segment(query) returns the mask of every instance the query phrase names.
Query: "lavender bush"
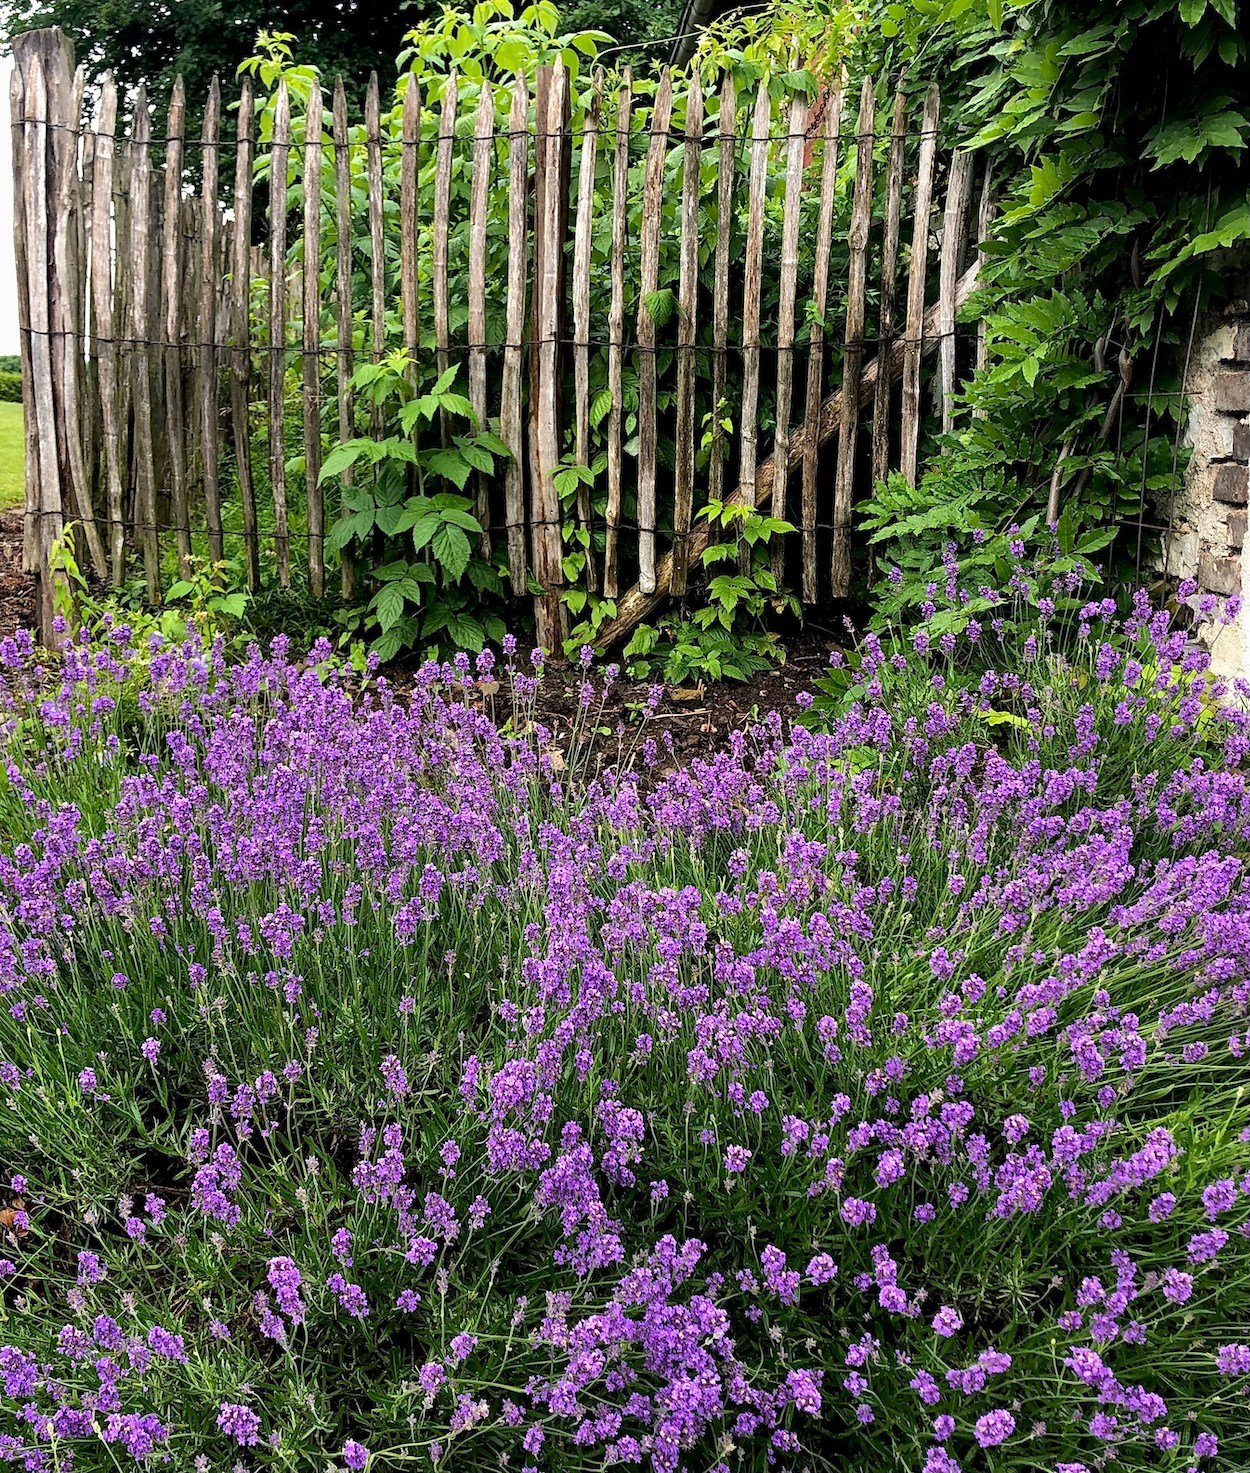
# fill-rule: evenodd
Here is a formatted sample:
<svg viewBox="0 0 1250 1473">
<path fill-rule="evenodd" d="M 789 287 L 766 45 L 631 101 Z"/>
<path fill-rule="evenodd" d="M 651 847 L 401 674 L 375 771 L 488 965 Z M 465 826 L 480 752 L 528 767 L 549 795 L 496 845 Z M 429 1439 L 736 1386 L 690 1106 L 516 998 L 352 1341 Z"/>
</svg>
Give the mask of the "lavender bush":
<svg viewBox="0 0 1250 1473">
<path fill-rule="evenodd" d="M 320 649 L 298 662 L 279 644 L 232 667 L 212 648 L 135 650 L 125 629 L 46 668 L 20 640 L 3 646 L 0 867 L 0 1159 L 13 1177 L 2 1276 L 0 1455 L 29 1468 L 390 1468 L 911 1469 L 1220 1468 L 1250 1457 L 1250 1102 L 1245 1096 L 1250 966 L 1250 733 L 1183 635 L 1140 602 L 1125 622 L 1090 604 L 1067 657 L 1040 632 L 997 671 L 955 679 L 971 647 L 993 656 L 993 624 L 902 652 L 869 643 L 840 711 L 816 731 L 771 716 L 688 770 L 661 776 L 662 747 L 644 738 L 632 771 L 595 771 L 524 720 L 537 676 L 513 660 L 426 668 L 410 697 L 345 685 Z M 520 710 L 509 731 L 482 709 L 476 676 L 510 681 Z"/>
</svg>

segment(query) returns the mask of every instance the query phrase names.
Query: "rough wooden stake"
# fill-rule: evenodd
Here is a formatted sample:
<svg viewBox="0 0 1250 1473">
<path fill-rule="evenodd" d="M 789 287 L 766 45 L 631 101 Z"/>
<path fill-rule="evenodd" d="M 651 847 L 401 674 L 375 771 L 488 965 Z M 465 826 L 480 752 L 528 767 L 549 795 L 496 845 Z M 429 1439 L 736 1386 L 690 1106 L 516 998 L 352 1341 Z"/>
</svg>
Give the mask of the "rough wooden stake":
<svg viewBox="0 0 1250 1473">
<path fill-rule="evenodd" d="M 87 490 L 102 556 L 101 580 L 108 577 L 106 489 L 103 479 L 101 429 L 98 389 L 98 366 L 92 313 L 89 244 L 95 177 L 95 133 L 87 124 L 85 110 L 81 122 L 81 168 L 76 215 L 75 250 L 81 295 L 79 305 L 82 446 Z M 102 514 L 96 523 L 97 504 Z"/>
<path fill-rule="evenodd" d="M 590 105 L 584 117 L 578 181 L 578 196 L 574 239 L 572 281 L 574 343 L 575 459 L 579 466 L 588 467 L 590 425 L 589 362 L 591 257 L 596 156 L 604 80 L 602 68 L 597 68 L 594 75 Z M 584 577 L 587 591 L 593 592 L 596 584 L 591 529 L 590 486 L 580 482 L 578 490 L 578 515 L 580 531 L 586 540 Z"/>
<path fill-rule="evenodd" d="M 624 264 L 628 213 L 628 184 L 629 150 L 632 104 L 632 72 L 626 67 L 618 97 L 613 175 L 613 227 L 611 253 L 611 292 L 609 312 L 608 387 L 611 402 L 608 430 L 608 480 L 603 591 L 606 598 L 615 599 L 618 591 L 618 543 L 621 508 L 621 473 L 623 406 Z"/>
<path fill-rule="evenodd" d="M 805 422 L 811 424 L 819 413 L 821 401 L 829 258 L 831 250 L 842 98 L 841 87 L 834 87 L 827 98 L 824 118 L 821 180 L 814 259 L 811 321 L 805 403 Z M 817 547 L 817 446 L 808 438 L 802 460 L 802 594 L 805 603 L 815 604 L 818 594 Z"/>
<path fill-rule="evenodd" d="M 1062 444 L 1054 467 L 1049 486 L 1046 519 L 1048 527 L 1054 527 L 1059 520 L 1060 492 L 1064 477 L 1064 466 L 1074 447 L 1074 441 L 1070 439 Z"/>
<path fill-rule="evenodd" d="M 511 453 L 505 469 L 505 513 L 507 524 L 509 578 L 513 594 L 520 597 L 526 590 L 527 555 L 525 534 L 521 388 L 521 371 L 525 316 L 528 243 L 526 224 L 529 169 L 528 88 L 524 75 L 518 73 L 513 89 L 509 120 L 509 241 L 506 318 L 501 392 L 500 435 Z"/>
<path fill-rule="evenodd" d="M 672 73 L 664 69 L 653 105 L 649 146 L 645 168 L 640 248 L 640 286 L 636 333 L 638 356 L 638 442 L 637 507 L 639 531 L 639 585 L 647 594 L 654 589 L 655 569 L 657 402 L 656 328 L 650 301 L 658 286 L 660 244 L 659 239 L 663 197 L 664 173 L 672 99 Z"/>
<path fill-rule="evenodd" d="M 760 374 L 760 319 L 763 258 L 764 202 L 767 174 L 771 107 L 767 82 L 761 82 L 757 95 L 752 124 L 751 159 L 748 187 L 748 218 L 744 267 L 743 317 L 742 328 L 743 381 L 740 405 L 740 478 L 744 485 L 751 486 L 755 479 L 758 451 L 758 409 Z M 740 568 L 747 572 L 750 550 L 744 540 L 739 543 Z"/>
<path fill-rule="evenodd" d="M 538 298 L 534 328 L 539 370 L 532 403 L 536 477 L 530 493 L 534 575 L 542 591 L 535 595 L 535 630 L 537 646 L 562 659 L 566 619 L 560 592 L 563 586 L 561 512 L 555 477 L 560 458 L 558 356 L 559 295 L 558 290 L 563 243 L 560 237 L 561 200 L 559 186 L 564 126 L 567 73 L 562 63 L 551 68 L 544 108 L 536 119 L 536 198 L 535 245 Z"/>
<path fill-rule="evenodd" d="M 202 243 L 202 201 L 193 193 L 186 191 L 181 202 L 181 252 L 184 262 L 180 291 L 182 299 L 180 309 L 183 331 L 181 354 L 184 367 L 184 399 L 187 407 L 184 422 L 186 471 L 189 490 L 200 479 L 203 454 L 201 439 L 202 420 L 199 410 L 200 355 L 199 314 Z"/>
<path fill-rule="evenodd" d="M 788 125 L 786 178 L 781 247 L 777 340 L 777 368 L 773 462 L 779 469 L 772 495 L 774 516 L 785 521 L 787 515 L 788 448 L 794 367 L 795 312 L 798 259 L 799 210 L 806 136 L 807 100 L 801 93 L 792 98 Z M 786 540 L 780 536 L 773 539 L 771 554 L 772 573 L 779 585 L 784 581 Z"/>
<path fill-rule="evenodd" d="M 21 174 L 25 194 L 22 214 L 26 229 L 25 255 L 29 282 L 30 317 L 29 338 L 32 367 L 32 386 L 38 449 L 39 496 L 36 511 L 38 529 L 37 580 L 37 622 L 42 644 L 51 649 L 60 642 L 55 625 L 58 604 L 64 591 L 64 578 L 53 568 L 53 549 L 63 532 L 62 471 L 56 436 L 56 410 L 52 364 L 48 283 L 51 262 L 48 229 L 48 101 L 43 62 L 38 44 L 23 37 L 24 46 L 15 52 L 15 64 L 24 76 L 23 160 Z"/>
<path fill-rule="evenodd" d="M 728 329 L 730 259 L 733 205 L 737 150 L 735 85 L 731 73 L 726 71 L 722 80 L 718 124 L 717 224 L 714 264 L 713 304 L 712 428 L 708 477 L 709 501 L 718 501 L 722 498 L 725 467 L 725 409 L 722 402 L 725 396 Z"/>
<path fill-rule="evenodd" d="M 939 306 L 938 329 L 940 336 L 940 397 L 942 409 L 942 432 L 947 435 L 953 429 L 956 380 L 956 355 L 954 290 L 960 271 L 966 242 L 973 158 L 968 152 L 957 152 L 952 158 L 945 205 L 939 272 Z"/>
<path fill-rule="evenodd" d="M 912 486 L 917 483 L 920 418 L 920 361 L 925 345 L 922 340 L 925 305 L 927 264 L 939 106 L 939 87 L 933 82 L 927 94 L 922 120 L 916 185 L 913 203 L 913 232 L 909 266 L 902 393 L 901 472 Z"/>
<path fill-rule="evenodd" d="M 421 93 L 417 77 L 409 75 L 404 93 L 401 124 L 400 190 L 400 256 L 401 300 L 404 346 L 409 362 L 408 377 L 414 389 L 418 382 L 419 327 L 418 280 L 418 210 L 420 151 Z"/>
<path fill-rule="evenodd" d="M 437 369 L 440 376 L 446 372 L 450 361 L 450 322 L 448 276 L 448 255 L 450 228 L 450 196 L 454 151 L 457 104 L 457 75 L 451 71 L 444 83 L 436 157 L 433 211 L 432 270 L 432 290 Z M 440 436 L 443 446 L 449 444 L 450 428 L 445 411 L 440 411 Z"/>
<path fill-rule="evenodd" d="M 284 78 L 279 83 L 273 121 L 270 175 L 269 317 L 269 380 L 268 425 L 269 472 L 275 519 L 274 541 L 279 584 L 284 590 L 291 586 L 284 430 L 284 397 L 286 368 L 287 244 L 286 214 L 288 161 L 291 141 L 290 93 Z"/>
<path fill-rule="evenodd" d="M 116 152 L 117 92 L 112 72 L 105 75 L 101 86 L 94 161 L 93 192 L 91 206 L 91 270 L 92 328 L 102 429 L 110 580 L 115 589 L 124 579 L 125 539 L 117 396 L 117 354 L 113 280 L 112 201 Z"/>
<path fill-rule="evenodd" d="M 896 280 L 899 245 L 907 118 L 905 94 L 900 86 L 896 91 L 886 185 L 886 210 L 883 235 L 881 266 L 881 283 L 878 322 L 878 353 L 892 345 L 895 330 Z M 877 380 L 872 421 L 871 476 L 874 485 L 887 477 L 889 469 L 890 433 L 890 397 L 888 376 L 880 375 Z"/>
<path fill-rule="evenodd" d="M 199 324 L 199 406 L 203 449 L 202 474 L 209 561 L 215 565 L 225 558 L 221 507 L 218 438 L 217 331 L 217 289 L 219 226 L 219 140 L 221 97 L 218 76 L 212 77 L 202 124 L 202 210 L 198 320 Z"/>
<path fill-rule="evenodd" d="M 332 107 L 332 124 L 335 167 L 336 285 L 336 360 L 338 383 L 338 433 L 341 442 L 354 436 L 354 406 L 351 382 L 353 369 L 352 232 L 351 192 L 351 159 L 345 90 L 341 76 L 336 78 Z M 349 545 L 340 550 L 340 585 L 343 598 L 350 601 L 356 597 L 355 557 Z M 349 467 L 340 477 L 345 495 L 351 484 L 351 471 Z M 348 508 L 340 503 L 339 517 L 348 514 Z"/>
<path fill-rule="evenodd" d="M 385 353 L 386 341 L 386 301 L 384 211 L 385 202 L 382 142 L 381 138 L 379 87 L 376 73 L 371 73 L 366 94 L 365 117 L 366 145 L 366 178 L 367 182 L 370 236 L 371 331 L 371 359 L 374 364 L 380 363 Z M 375 439 L 382 439 L 385 430 L 382 407 L 376 404 L 372 418 L 372 431 Z"/>
<path fill-rule="evenodd" d="M 977 219 L 977 258 L 983 270 L 988 258 L 985 246 L 989 238 L 996 209 L 994 186 L 993 166 L 988 160 L 985 165 Z M 987 325 L 983 313 L 977 320 L 974 372 L 982 374 L 988 366 Z M 984 415 L 984 410 L 976 410 L 979 418 Z"/>
<path fill-rule="evenodd" d="M 468 295 L 468 396 L 479 425 L 485 429 L 487 421 L 486 289 L 487 215 L 494 154 L 494 105 L 492 84 L 484 80 L 475 119 L 472 173 L 469 210 Z M 476 478 L 475 516 L 483 530 L 477 547 L 480 556 L 489 560 L 491 550 L 489 480 L 480 473 Z"/>
<path fill-rule="evenodd" d="M 70 505 L 97 576 L 107 576 L 107 557 L 95 517 L 88 457 L 89 425 L 84 397 L 82 346 L 85 334 L 86 284 L 84 255 L 81 247 L 82 185 L 78 162 L 85 75 L 82 66 L 73 71 L 72 47 L 65 45 L 65 66 L 44 70 L 48 91 L 53 200 L 51 331 L 58 410 L 57 429 Z"/>
<path fill-rule="evenodd" d="M 850 256 L 843 364 L 842 422 L 839 437 L 834 498 L 831 562 L 831 590 L 834 597 L 845 597 L 849 590 L 851 566 L 850 540 L 855 458 L 859 410 L 859 383 L 863 365 L 868 243 L 871 224 L 873 193 L 874 96 L 872 78 L 863 79 L 857 130 L 857 155 L 856 178 L 849 235 Z"/>
<path fill-rule="evenodd" d="M 703 97 L 697 73 L 691 76 L 687 94 L 685 116 L 678 301 L 679 313 L 677 360 L 673 535 L 673 593 L 679 597 L 685 595 L 688 572 L 687 543 L 692 523 L 695 450 L 695 355 L 698 284 L 699 207 L 703 122 Z"/>
<path fill-rule="evenodd" d="M 320 314 L 322 101 L 319 83 L 312 81 L 306 115 L 303 166 L 303 264 L 302 279 L 303 421 L 308 530 L 308 572 L 310 596 L 323 597 L 325 566 L 324 495 L 320 484 L 321 454 Z"/>
<path fill-rule="evenodd" d="M 181 246 L 182 161 L 185 126 L 185 88 L 181 75 L 174 82 L 167 117 L 167 136 L 165 148 L 162 274 L 164 305 L 162 328 L 164 387 L 171 481 L 171 505 L 180 574 L 185 580 L 190 574 L 191 537 L 185 439 L 182 350 L 182 304 L 183 264 Z"/>
<path fill-rule="evenodd" d="M 156 478 L 152 414 L 150 365 L 147 344 L 151 340 L 152 316 L 149 306 L 151 217 L 151 129 L 145 85 L 141 82 L 136 95 L 130 147 L 131 249 L 130 323 L 128 352 L 131 361 L 136 471 L 135 519 L 143 555 L 148 602 L 154 606 L 162 601 L 157 527 Z"/>
<path fill-rule="evenodd" d="M 231 380 L 231 415 L 236 467 L 243 518 L 245 572 L 248 589 L 255 593 L 259 587 L 259 544 L 251 450 L 249 415 L 249 394 L 252 372 L 250 296 L 252 276 L 251 263 L 252 175 L 255 132 L 255 112 L 250 79 L 245 79 L 239 103 L 233 203 L 233 240 L 231 322 L 234 345 Z"/>
<path fill-rule="evenodd" d="M 24 172 L 26 121 L 25 116 L 25 87 L 21 67 L 13 66 L 10 78 L 11 157 L 13 180 L 13 225 L 23 398 L 24 462 L 23 573 L 36 574 L 39 568 L 40 480 L 37 409 L 33 388 L 30 269 L 27 239 L 26 201 L 27 184 Z"/>
</svg>

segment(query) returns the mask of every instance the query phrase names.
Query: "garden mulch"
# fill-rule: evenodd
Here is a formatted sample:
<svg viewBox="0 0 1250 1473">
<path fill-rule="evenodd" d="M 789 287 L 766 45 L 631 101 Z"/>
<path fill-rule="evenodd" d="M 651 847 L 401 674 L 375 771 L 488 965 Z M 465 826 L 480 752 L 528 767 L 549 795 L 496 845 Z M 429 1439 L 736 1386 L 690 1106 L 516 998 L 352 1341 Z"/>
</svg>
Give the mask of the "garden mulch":
<svg viewBox="0 0 1250 1473">
<path fill-rule="evenodd" d="M 837 642 L 813 633 L 804 633 L 785 640 L 786 660 L 747 681 L 664 687 L 657 705 L 647 718 L 645 735 L 661 745 L 653 778 L 724 749 L 731 734 L 747 725 L 756 716 L 776 711 L 789 716 L 796 711 L 796 697 L 803 692 L 815 693 L 815 682 L 828 668 L 830 652 Z M 634 745 L 632 733 L 640 722 L 652 688 L 647 684 L 620 680 L 611 690 L 601 711 L 597 699 L 592 710 L 597 719 L 592 766 L 615 763 L 619 755 Z M 579 693 L 585 678 L 578 670 L 548 666 L 537 698 L 534 719 L 549 731 L 548 750 L 565 754 L 574 729 L 580 726 L 584 741 L 588 724 L 579 707 Z M 502 691 L 482 699 L 493 700 L 496 717 L 510 716 Z M 597 690 L 602 682 L 602 669 L 595 666 L 590 677 Z M 402 689 L 405 682 L 403 675 L 394 677 L 392 683 Z"/>
<path fill-rule="evenodd" d="M 23 513 L 20 508 L 0 513 L 0 638 L 10 636 L 18 629 L 32 626 L 35 618 L 35 580 L 22 571 L 23 529 Z"/>
</svg>

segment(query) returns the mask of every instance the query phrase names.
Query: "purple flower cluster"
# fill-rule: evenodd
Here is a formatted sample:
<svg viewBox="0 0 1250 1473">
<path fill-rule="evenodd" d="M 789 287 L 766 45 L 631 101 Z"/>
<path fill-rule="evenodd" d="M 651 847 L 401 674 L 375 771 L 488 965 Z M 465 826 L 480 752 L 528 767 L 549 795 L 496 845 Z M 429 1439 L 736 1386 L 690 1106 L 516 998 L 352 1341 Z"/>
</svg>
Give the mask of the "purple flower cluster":
<svg viewBox="0 0 1250 1473">
<path fill-rule="evenodd" d="M 1033 662 L 948 681 L 958 650 L 863 651 L 847 705 L 818 730 L 767 717 L 714 754 L 672 771 L 662 742 L 639 741 L 639 765 L 570 782 L 551 760 L 554 736 L 524 716 L 536 677 L 486 656 L 425 668 L 403 700 L 380 680 L 356 689 L 317 650 L 294 662 L 282 645 L 229 666 L 218 649 L 135 649 L 123 629 L 45 669 L 20 640 L 0 647 L 6 850 L 0 857 L 0 1157 L 21 1170 L 0 1285 L 8 1326 L 0 1352 L 0 1457 L 39 1473 L 175 1456 L 199 1468 L 272 1453 L 292 1462 L 586 1468 L 633 1463 L 660 1473 L 828 1462 L 955 1473 L 960 1467 L 1072 1469 L 1250 1457 L 1250 1351 L 1237 1337 L 1250 1287 L 1250 1106 L 1241 1094 L 1250 1035 L 1250 741 L 1175 631 L 1141 604 L 1115 632 L 1091 605 L 1085 666 L 1039 641 Z M 496 725 L 480 692 L 507 678 L 520 716 Z"/>
</svg>

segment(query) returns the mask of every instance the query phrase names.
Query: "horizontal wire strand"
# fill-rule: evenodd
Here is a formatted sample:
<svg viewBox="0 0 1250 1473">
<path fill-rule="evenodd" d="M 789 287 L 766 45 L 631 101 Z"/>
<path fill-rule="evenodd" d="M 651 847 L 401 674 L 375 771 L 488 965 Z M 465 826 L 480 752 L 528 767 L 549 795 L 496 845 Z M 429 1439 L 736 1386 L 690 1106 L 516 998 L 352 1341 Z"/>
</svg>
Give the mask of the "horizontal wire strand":
<svg viewBox="0 0 1250 1473">
<path fill-rule="evenodd" d="M 899 135 L 906 141 L 935 139 L 939 148 L 957 151 L 975 136 L 953 137 L 936 130 L 917 128 L 895 135 L 891 130 L 864 132 L 841 130 L 835 140 L 820 132 L 770 132 L 765 139 L 771 143 L 785 143 L 801 138 L 815 145 L 870 141 L 887 143 Z M 16 128 L 37 127 L 69 134 L 80 140 L 87 138 L 133 147 L 136 143 L 130 133 L 102 133 L 90 128 L 47 119 L 24 116 L 16 120 Z M 514 138 L 541 139 L 555 136 L 577 141 L 591 135 L 599 139 L 615 137 L 619 130 L 611 122 L 596 129 L 566 128 L 551 134 L 519 129 L 500 128 L 492 131 L 490 142 L 511 142 Z M 171 135 L 144 139 L 140 146 L 150 150 L 167 148 L 170 143 L 178 143 L 185 150 L 236 150 L 242 145 L 237 137 L 208 141 L 191 136 Z M 284 139 L 246 140 L 247 145 L 262 159 L 274 148 L 300 149 L 306 145 L 305 137 L 292 135 Z M 704 148 L 710 150 L 726 138 L 745 145 L 757 141 L 753 132 L 721 132 L 706 123 L 701 139 Z M 630 127 L 631 142 L 663 136 L 675 141 L 672 152 L 677 152 L 687 142 L 682 128 L 670 126 L 654 136 L 650 127 Z M 434 132 L 418 141 L 383 135 L 381 145 L 406 149 L 428 147 L 435 153 L 440 137 Z M 343 149 L 365 149 L 369 141 L 362 137 L 341 142 L 324 132 L 320 146 L 328 153 Z M 472 122 L 461 115 L 456 124 L 465 130 L 454 135 L 453 141 L 473 145 Z M 364 124 L 354 124 L 353 129 L 362 129 Z M 330 114 L 330 109 L 323 109 L 323 117 Z"/>
</svg>

